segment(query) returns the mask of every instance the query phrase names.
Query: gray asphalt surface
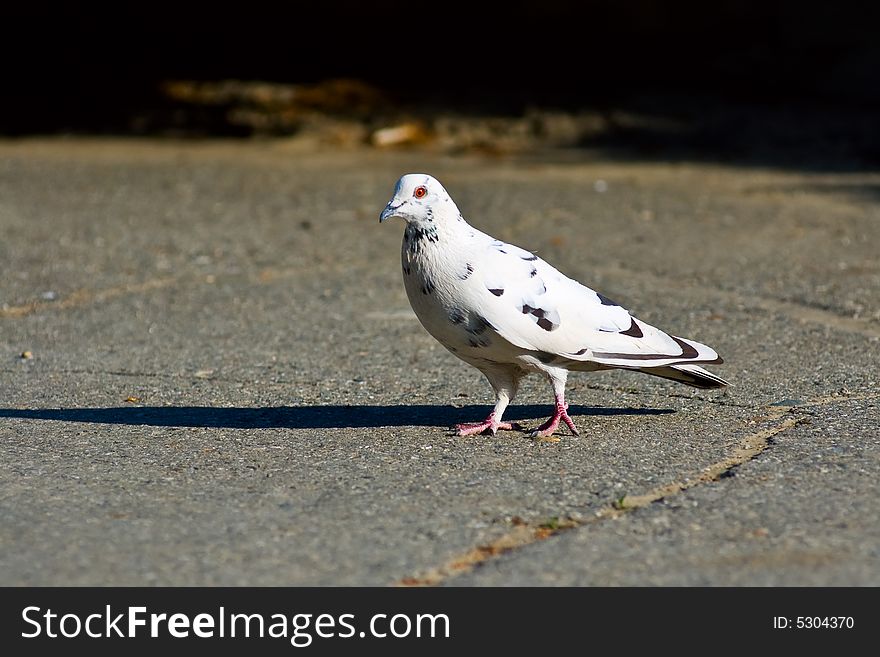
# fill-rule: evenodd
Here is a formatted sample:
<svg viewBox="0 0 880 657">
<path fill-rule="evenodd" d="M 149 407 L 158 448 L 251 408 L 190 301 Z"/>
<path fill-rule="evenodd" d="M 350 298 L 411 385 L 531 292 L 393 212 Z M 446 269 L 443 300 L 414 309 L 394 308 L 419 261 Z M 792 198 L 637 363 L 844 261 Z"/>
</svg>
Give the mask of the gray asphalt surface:
<svg viewBox="0 0 880 657">
<path fill-rule="evenodd" d="M 0 144 L 0 585 L 380 585 L 407 583 L 462 585 L 880 585 L 880 174 L 798 172 L 713 165 L 617 162 L 569 153 L 510 159 L 403 153 L 310 151 L 287 142 L 193 143 L 130 141 L 27 140 Z M 703 392 L 623 371 L 571 377 L 568 396 L 582 437 L 539 443 L 518 432 L 458 439 L 448 429 L 455 422 L 482 419 L 493 401 L 488 383 L 427 336 L 408 307 L 399 271 L 400 224 L 376 222 L 398 176 L 411 171 L 431 172 L 447 186 L 471 224 L 538 253 L 564 271 L 622 303 L 647 322 L 716 347 L 727 363 L 712 369 L 735 384 L 724 392 Z M 532 376 L 508 414 L 533 428 L 551 413 L 550 385 Z"/>
</svg>

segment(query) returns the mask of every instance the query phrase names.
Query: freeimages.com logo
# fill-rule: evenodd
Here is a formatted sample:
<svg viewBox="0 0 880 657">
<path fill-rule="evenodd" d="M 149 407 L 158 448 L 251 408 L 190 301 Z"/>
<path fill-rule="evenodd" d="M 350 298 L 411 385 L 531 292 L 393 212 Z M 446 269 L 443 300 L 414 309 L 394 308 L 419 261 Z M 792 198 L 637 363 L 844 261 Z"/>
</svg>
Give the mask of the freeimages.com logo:
<svg viewBox="0 0 880 657">
<path fill-rule="evenodd" d="M 22 619 L 26 625 L 20 636 L 25 639 L 44 638 L 153 638 L 168 637 L 178 639 L 195 638 L 212 639 L 235 638 L 261 638 L 288 639 L 294 647 L 307 647 L 317 638 L 330 639 L 367 638 L 450 638 L 450 618 L 445 614 L 373 614 L 364 629 L 357 630 L 355 614 L 302 613 L 294 614 L 229 613 L 225 607 L 220 607 L 215 614 L 199 613 L 192 616 L 185 613 L 150 613 L 145 606 L 130 606 L 118 614 L 109 605 L 105 605 L 104 609 L 83 616 L 76 613 L 59 613 L 36 606 L 27 606 L 22 611 Z"/>
</svg>

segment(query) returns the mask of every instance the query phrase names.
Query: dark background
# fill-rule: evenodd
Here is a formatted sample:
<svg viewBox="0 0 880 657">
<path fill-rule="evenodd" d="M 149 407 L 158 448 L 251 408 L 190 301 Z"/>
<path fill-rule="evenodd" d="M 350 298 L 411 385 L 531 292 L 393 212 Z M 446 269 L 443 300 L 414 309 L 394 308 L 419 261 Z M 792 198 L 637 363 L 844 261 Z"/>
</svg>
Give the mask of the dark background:
<svg viewBox="0 0 880 657">
<path fill-rule="evenodd" d="M 160 92 L 163 80 L 260 80 L 305 84 L 333 78 L 355 78 L 379 87 L 397 108 L 429 112 L 516 115 L 528 108 L 610 111 L 620 109 L 691 121 L 698 128 L 685 145 L 692 150 L 731 151 L 741 141 L 769 140 L 782 151 L 808 139 L 822 154 L 862 166 L 880 162 L 880 140 L 875 118 L 880 110 L 880 10 L 877 3 L 778 1 L 653 2 L 645 0 L 568 3 L 557 1 L 494 3 L 376 2 L 194 4 L 144 3 L 88 9 L 81 5 L 52 6 L 17 3 L 2 9 L 3 102 L 0 111 L 0 134 L 80 133 L 163 134 L 183 110 Z M 242 134 L 208 117 L 194 117 L 185 124 L 193 134 Z M 649 134 L 615 134 L 608 139 L 666 146 L 674 138 Z"/>
<path fill-rule="evenodd" d="M 314 641 L 303 649 L 316 656 L 374 649 L 386 655 L 448 655 L 450 650 L 472 650 L 488 647 L 497 652 L 520 651 L 540 653 L 565 641 L 588 641 L 591 632 L 613 636 L 617 649 L 647 652 L 659 648 L 678 648 L 685 640 L 697 645 L 709 644 L 732 632 L 731 623 L 736 623 L 736 638 L 774 649 L 846 651 L 860 647 L 877 635 L 870 618 L 877 598 L 876 589 L 812 587 L 681 587 L 677 588 L 597 587 L 428 588 L 374 587 L 275 587 L 103 588 L 73 587 L 65 588 L 7 588 L 0 603 L 0 644 L 16 649 L 13 654 L 75 646 L 95 655 L 142 654 L 191 655 L 194 650 L 209 648 L 213 655 L 239 654 L 244 651 L 288 655 L 296 649 L 284 638 L 197 638 L 192 632 L 188 638 L 174 639 L 161 627 L 158 638 L 148 637 L 149 627 L 139 627 L 135 638 L 90 639 L 83 634 L 73 639 L 40 637 L 23 640 L 21 633 L 33 633 L 36 628 L 22 620 L 22 610 L 31 605 L 59 615 L 74 613 L 83 619 L 93 613 L 105 614 L 109 604 L 112 618 L 126 613 L 117 626 L 125 634 L 129 606 L 147 607 L 141 615 L 186 613 L 191 619 L 203 612 L 219 619 L 221 606 L 226 613 L 264 614 L 267 630 L 274 614 L 311 613 L 309 630 Z M 323 613 L 355 615 L 346 621 L 367 631 L 372 614 L 445 614 L 449 617 L 450 638 L 320 638 L 315 631 L 316 616 Z M 796 617 L 805 615 L 825 617 L 835 614 L 855 619 L 852 629 L 795 629 Z M 773 629 L 773 618 L 779 616 L 790 618 L 790 629 Z M 91 627 L 95 633 L 107 630 L 96 620 Z M 634 620 L 631 610 L 650 609 Z M 59 620 L 56 616 L 51 629 L 58 635 Z M 29 618 L 39 618 L 38 612 L 29 612 Z"/>
</svg>

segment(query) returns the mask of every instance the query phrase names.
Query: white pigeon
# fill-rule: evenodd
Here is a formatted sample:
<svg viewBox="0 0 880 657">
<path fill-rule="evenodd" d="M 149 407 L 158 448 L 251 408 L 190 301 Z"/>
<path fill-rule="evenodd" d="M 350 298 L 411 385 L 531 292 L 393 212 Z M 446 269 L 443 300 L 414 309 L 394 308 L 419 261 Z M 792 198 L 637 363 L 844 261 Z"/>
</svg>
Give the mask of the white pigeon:
<svg viewBox="0 0 880 657">
<path fill-rule="evenodd" d="M 699 388 L 720 388 L 729 383 L 694 363 L 723 363 L 715 350 L 697 342 L 669 335 L 631 316 L 625 308 L 563 274 L 533 253 L 493 238 L 468 224 L 443 186 L 427 173 L 402 175 L 379 221 L 398 216 L 406 221 L 401 254 L 405 288 L 413 310 L 426 330 L 456 356 L 483 372 L 497 396 L 494 409 L 483 422 L 457 425 L 458 434 L 494 433 L 500 429 L 518 429 L 518 425 L 501 421 L 504 411 L 515 396 L 522 377 L 538 372 L 549 379 L 555 395 L 555 414 L 531 434 L 544 437 L 554 434 L 562 420 L 575 436 L 579 434 L 567 410 L 564 394 L 568 371 L 593 371 L 620 368 L 651 374 Z"/>
</svg>

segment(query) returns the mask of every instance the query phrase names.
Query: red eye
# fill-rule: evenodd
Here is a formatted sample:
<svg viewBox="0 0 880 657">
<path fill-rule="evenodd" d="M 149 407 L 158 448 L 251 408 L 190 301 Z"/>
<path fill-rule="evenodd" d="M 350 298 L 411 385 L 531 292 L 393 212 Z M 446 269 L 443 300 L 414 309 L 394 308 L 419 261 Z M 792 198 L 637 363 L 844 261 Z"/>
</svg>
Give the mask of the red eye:
<svg viewBox="0 0 880 657">
<path fill-rule="evenodd" d="M 418 186 L 414 191 L 413 196 L 418 199 L 424 198 L 427 194 L 427 190 L 425 186 Z"/>
</svg>

